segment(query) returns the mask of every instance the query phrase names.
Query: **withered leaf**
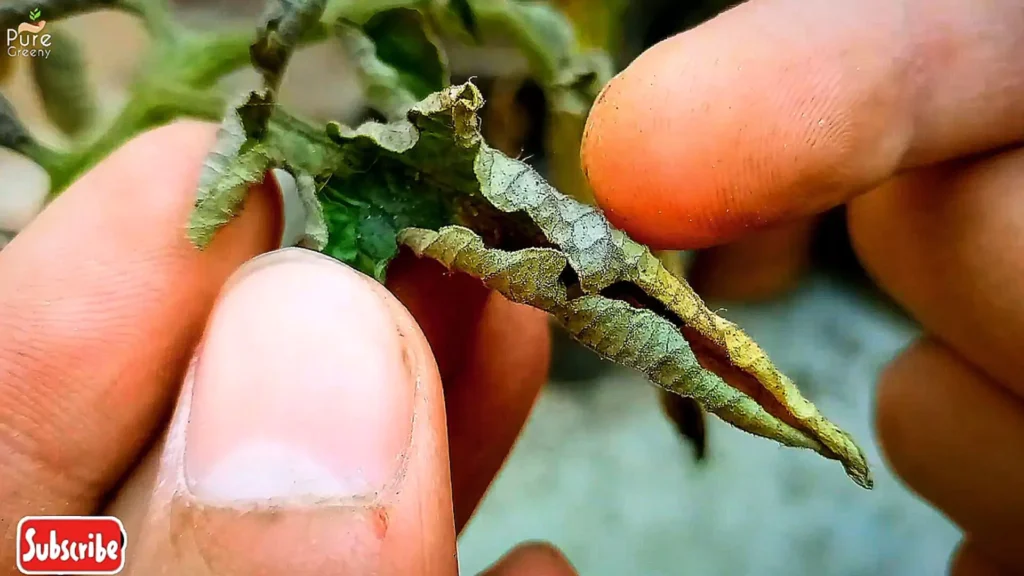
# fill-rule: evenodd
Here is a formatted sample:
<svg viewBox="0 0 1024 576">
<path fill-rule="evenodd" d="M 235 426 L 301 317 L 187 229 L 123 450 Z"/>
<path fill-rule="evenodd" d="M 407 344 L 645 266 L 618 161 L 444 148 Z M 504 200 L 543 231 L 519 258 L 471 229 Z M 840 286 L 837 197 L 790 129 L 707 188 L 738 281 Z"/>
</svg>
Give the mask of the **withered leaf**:
<svg viewBox="0 0 1024 576">
<path fill-rule="evenodd" d="M 236 214 L 248 191 L 249 187 L 262 181 L 266 173 L 274 164 L 262 141 L 249 138 L 245 126 L 245 118 L 253 113 L 253 108 L 263 102 L 254 94 L 246 103 L 229 112 L 220 126 L 215 143 L 205 162 L 200 175 L 197 195 L 187 228 L 189 238 L 197 247 L 206 248 L 215 232 Z"/>
<path fill-rule="evenodd" d="M 230 110 L 222 122 L 214 145 L 201 170 L 194 206 L 187 227 L 188 238 L 200 249 L 205 248 L 219 229 L 236 215 L 250 188 L 263 181 L 271 168 L 282 168 L 295 176 L 299 195 L 307 211 L 307 226 L 303 244 L 314 249 L 322 249 L 326 242 L 326 224 L 320 204 L 314 202 L 317 191 L 316 177 L 342 165 L 337 148 L 322 130 L 318 130 L 278 109 L 270 102 L 266 91 L 254 92 L 240 105 Z"/>
<path fill-rule="evenodd" d="M 299 245 L 317 251 L 322 251 L 327 245 L 329 233 L 322 205 L 317 198 L 317 188 L 314 178 L 306 172 L 299 172 L 295 176 L 297 194 L 302 204 L 306 214 L 305 231 L 303 237 L 299 240 Z"/>
<path fill-rule="evenodd" d="M 334 144 L 320 156 L 335 163 L 308 170 L 322 181 L 318 194 L 328 228 L 327 253 L 381 279 L 399 244 L 479 279 L 512 300 L 546 310 L 580 342 L 605 357 L 639 371 L 665 390 L 694 399 L 704 408 L 745 431 L 791 446 L 811 449 L 842 464 L 855 482 L 869 488 L 871 480 L 863 453 L 847 434 L 825 418 L 770 361 L 767 356 L 740 328 L 711 312 L 683 280 L 672 274 L 652 252 L 609 224 L 599 210 L 559 193 L 527 165 L 487 146 L 480 136 L 477 113 L 483 104 L 479 91 L 470 83 L 436 92 L 409 110 L 407 118 L 391 123 L 368 123 L 354 129 L 331 123 L 326 131 Z M 276 150 L 282 163 L 302 162 L 293 151 Z"/>
</svg>

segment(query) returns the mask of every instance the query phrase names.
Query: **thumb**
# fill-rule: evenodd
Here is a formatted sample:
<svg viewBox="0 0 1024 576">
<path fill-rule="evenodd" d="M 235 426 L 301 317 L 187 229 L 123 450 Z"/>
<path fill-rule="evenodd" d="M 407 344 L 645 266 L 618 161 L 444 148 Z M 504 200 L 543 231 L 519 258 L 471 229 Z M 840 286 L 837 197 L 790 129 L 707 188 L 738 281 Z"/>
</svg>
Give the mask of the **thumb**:
<svg viewBox="0 0 1024 576">
<path fill-rule="evenodd" d="M 129 537 L 127 573 L 201 576 L 316 575 L 457 575 L 444 406 L 440 379 L 426 340 L 408 312 L 378 283 L 324 256 L 295 248 L 263 255 L 243 266 L 222 292 L 195 357 L 166 437 L 120 491 L 109 511 L 123 518 Z"/>
</svg>

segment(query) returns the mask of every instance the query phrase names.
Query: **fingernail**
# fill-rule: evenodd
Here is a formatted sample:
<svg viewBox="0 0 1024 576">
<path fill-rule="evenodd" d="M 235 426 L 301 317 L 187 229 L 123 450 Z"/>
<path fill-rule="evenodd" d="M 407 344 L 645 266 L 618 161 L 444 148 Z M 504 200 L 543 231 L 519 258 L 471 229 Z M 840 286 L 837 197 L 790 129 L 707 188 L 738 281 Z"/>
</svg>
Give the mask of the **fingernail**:
<svg viewBox="0 0 1024 576">
<path fill-rule="evenodd" d="M 392 312 L 393 306 L 364 276 L 322 255 L 302 249 L 284 249 L 256 258 L 241 268 L 225 288 L 211 316 L 196 361 L 184 457 L 186 487 L 199 502 L 229 506 L 251 504 L 300 505 L 332 500 L 371 499 L 397 477 L 409 445 L 412 425 L 417 363 L 410 360 L 402 329 Z"/>
</svg>

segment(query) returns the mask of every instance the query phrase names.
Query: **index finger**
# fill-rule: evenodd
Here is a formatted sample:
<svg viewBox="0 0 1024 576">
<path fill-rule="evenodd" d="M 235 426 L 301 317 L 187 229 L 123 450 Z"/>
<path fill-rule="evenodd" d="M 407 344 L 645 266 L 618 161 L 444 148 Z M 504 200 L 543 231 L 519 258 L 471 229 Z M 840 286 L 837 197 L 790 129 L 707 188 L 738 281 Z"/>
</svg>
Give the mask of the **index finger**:
<svg viewBox="0 0 1024 576">
<path fill-rule="evenodd" d="M 596 197 L 613 223 L 655 248 L 699 248 L 731 240 L 752 229 L 827 210 L 899 171 L 1005 145 L 1024 138 L 1024 11 L 1015 0 L 976 2 L 957 0 L 839 0 L 827 3 L 798 0 L 752 0 L 686 33 L 665 40 L 639 57 L 607 86 L 590 113 L 581 158 Z"/>
</svg>

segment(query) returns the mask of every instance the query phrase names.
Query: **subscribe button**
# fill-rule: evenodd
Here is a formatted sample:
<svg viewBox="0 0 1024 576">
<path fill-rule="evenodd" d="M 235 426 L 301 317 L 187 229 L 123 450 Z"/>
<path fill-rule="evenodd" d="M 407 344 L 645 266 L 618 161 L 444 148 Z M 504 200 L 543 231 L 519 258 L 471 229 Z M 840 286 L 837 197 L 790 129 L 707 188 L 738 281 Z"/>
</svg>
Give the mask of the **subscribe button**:
<svg viewBox="0 0 1024 576">
<path fill-rule="evenodd" d="M 22 574 L 59 574 L 66 575 L 89 574 L 93 575 L 114 574 L 121 572 L 125 565 L 125 553 L 127 545 L 127 534 L 120 520 L 115 517 L 34 516 L 24 518 L 19 522 L 17 534 L 17 566 Z"/>
</svg>

